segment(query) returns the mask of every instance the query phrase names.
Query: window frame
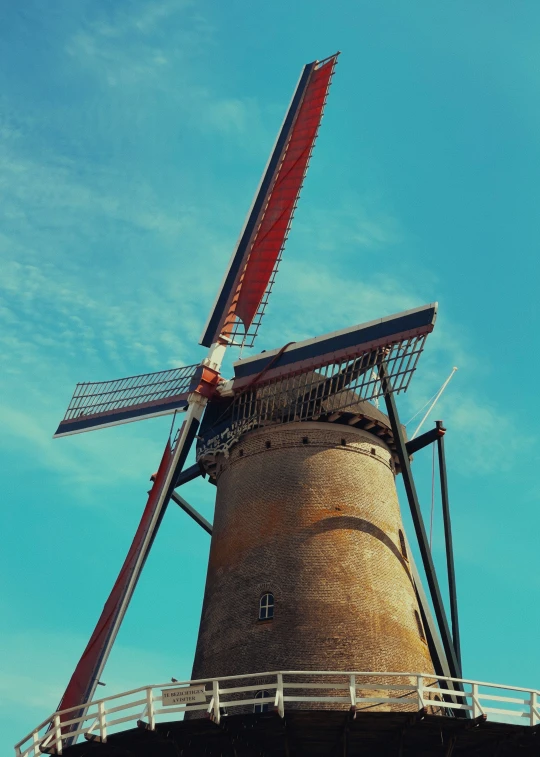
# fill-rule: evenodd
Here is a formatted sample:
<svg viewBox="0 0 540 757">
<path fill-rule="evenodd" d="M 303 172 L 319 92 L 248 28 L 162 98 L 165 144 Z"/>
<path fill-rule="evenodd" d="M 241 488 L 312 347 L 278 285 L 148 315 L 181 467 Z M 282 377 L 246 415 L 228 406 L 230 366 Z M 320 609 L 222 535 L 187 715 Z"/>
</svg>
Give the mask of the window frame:
<svg viewBox="0 0 540 757">
<path fill-rule="evenodd" d="M 417 628 L 420 638 L 423 642 L 427 644 L 427 640 L 425 632 L 419 612 L 415 608 L 414 612 Z"/>
<path fill-rule="evenodd" d="M 408 561 L 408 554 L 405 539 L 404 533 L 402 529 L 398 529 L 398 537 L 400 545 L 400 549 L 402 557 L 406 560 Z"/>
<path fill-rule="evenodd" d="M 275 598 L 273 592 L 264 592 L 260 597 L 259 601 L 258 620 L 261 621 L 268 621 L 274 619 L 275 602 Z"/>
<path fill-rule="evenodd" d="M 254 713 L 259 714 L 263 714 L 270 711 L 270 702 L 259 703 L 254 703 Z M 255 699 L 261 698 L 262 699 L 271 697 L 270 691 L 262 689 L 255 693 Z"/>
</svg>

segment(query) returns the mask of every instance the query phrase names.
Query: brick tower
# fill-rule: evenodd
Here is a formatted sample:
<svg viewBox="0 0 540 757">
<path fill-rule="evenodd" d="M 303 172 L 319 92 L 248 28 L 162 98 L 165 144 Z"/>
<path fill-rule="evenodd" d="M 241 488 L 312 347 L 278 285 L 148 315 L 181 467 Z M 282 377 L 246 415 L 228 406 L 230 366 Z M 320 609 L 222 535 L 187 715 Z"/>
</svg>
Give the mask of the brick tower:
<svg viewBox="0 0 540 757">
<path fill-rule="evenodd" d="M 218 491 L 202 615 L 193 670 L 193 679 L 277 670 L 433 671 L 410 571 L 395 483 L 396 461 L 390 448 L 376 432 L 388 433 L 388 418 L 365 401 L 361 405 L 363 429 L 344 423 L 292 422 L 246 432 L 225 454 L 199 459 L 215 479 Z"/>
</svg>

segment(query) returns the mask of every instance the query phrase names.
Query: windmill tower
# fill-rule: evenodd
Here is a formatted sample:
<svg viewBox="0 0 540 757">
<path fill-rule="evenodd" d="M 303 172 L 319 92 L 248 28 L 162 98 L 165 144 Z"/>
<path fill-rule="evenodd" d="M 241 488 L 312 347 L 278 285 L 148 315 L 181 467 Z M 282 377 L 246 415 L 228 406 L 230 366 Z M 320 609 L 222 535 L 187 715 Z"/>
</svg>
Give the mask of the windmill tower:
<svg viewBox="0 0 540 757">
<path fill-rule="evenodd" d="M 291 381 L 292 387 L 284 388 L 283 381 L 251 391 L 251 414 L 243 417 L 245 432 L 241 427 L 222 444 L 224 414 L 234 428 L 234 410 L 221 412 L 220 433 L 213 425 L 210 413 L 203 425 L 198 460 L 216 484 L 217 494 L 204 603 L 192 679 L 207 678 L 213 670 L 228 676 L 256 670 L 420 670 L 434 672 L 414 585 L 395 484 L 398 461 L 388 418 L 351 389 L 330 393 L 327 400 L 322 399 L 324 379 L 318 370 Z M 279 409 L 266 407 L 267 396 L 278 389 L 281 396 L 271 398 Z M 242 371 L 260 360 L 260 356 L 236 364 Z M 434 318 L 435 308 L 427 308 L 428 317 Z"/>
<path fill-rule="evenodd" d="M 452 624 L 449 628 L 412 477 L 410 456 L 431 443 L 439 444 L 444 502 L 447 506 L 442 425 L 407 443 L 393 396 L 407 389 L 438 313 L 435 303 L 237 360 L 230 380 L 221 377 L 221 362 L 227 349 L 252 346 L 260 327 L 315 142 L 338 54 L 304 67 L 260 185 L 201 338 L 209 353 L 199 364 L 105 382 L 78 384 L 55 436 L 59 437 L 167 414 L 186 412 L 176 438 L 168 440 L 135 536 L 118 577 L 56 712 L 15 746 L 20 757 L 44 754 L 99 755 L 290 755 L 289 729 L 296 727 L 299 754 L 331 754 L 337 738 L 348 754 L 349 734 L 355 730 L 361 754 L 378 754 L 399 735 L 396 754 L 404 754 L 404 733 L 424 718 L 428 724 L 419 737 L 428 754 L 438 754 L 447 734 L 452 750 L 458 736 L 479 745 L 464 727 L 470 714 L 477 726 L 483 715 L 476 683 L 470 691 L 462 680 L 449 521 L 445 509 Z M 169 501 L 176 502 L 212 535 L 206 585 L 192 681 L 148 686 L 110 698 L 94 700 L 95 690 Z M 201 474 L 217 487 L 214 524 L 209 524 L 176 490 Z M 397 475 L 402 475 L 429 590 L 426 596 L 404 530 L 395 485 Z M 528 701 L 531 726 L 540 721 L 535 692 Z M 186 469 L 187 454 L 195 443 L 197 462 Z M 131 720 L 136 729 L 113 732 Z M 369 709 L 360 726 L 356 710 Z M 384 397 L 386 415 L 373 401 Z"/>
</svg>

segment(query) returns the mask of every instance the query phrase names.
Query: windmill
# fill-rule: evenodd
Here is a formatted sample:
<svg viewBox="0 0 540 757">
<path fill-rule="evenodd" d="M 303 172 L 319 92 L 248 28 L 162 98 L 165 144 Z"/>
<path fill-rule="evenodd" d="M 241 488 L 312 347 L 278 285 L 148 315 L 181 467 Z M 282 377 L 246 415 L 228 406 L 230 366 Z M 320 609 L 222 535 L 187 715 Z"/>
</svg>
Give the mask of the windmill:
<svg viewBox="0 0 540 757">
<path fill-rule="evenodd" d="M 223 675 L 239 679 L 261 670 L 350 670 L 380 671 L 368 683 L 382 685 L 381 672 L 408 678 L 404 671 L 418 670 L 446 681 L 441 698 L 460 716 L 477 713 L 478 702 L 462 708 L 461 660 L 444 455 L 443 424 L 407 443 L 393 396 L 407 389 L 438 313 L 434 303 L 236 360 L 232 378 L 225 379 L 219 371 L 227 348 L 252 346 L 258 334 L 313 149 L 337 60 L 337 55 L 304 66 L 276 142 L 199 343 L 209 350 L 199 364 L 104 382 L 78 384 L 55 438 L 168 414 L 186 413 L 175 440 L 168 440 L 133 542 L 106 604 L 51 723 L 57 749 L 72 744 L 88 708 L 169 501 L 175 501 L 213 536 L 193 678 L 207 680 Z M 431 443 L 438 443 L 445 519 L 452 630 L 448 623 L 411 472 L 410 456 Z M 215 522 L 209 525 L 175 490 L 202 474 L 217 487 Z M 427 598 L 405 535 L 395 488 L 396 474 L 403 478 L 429 591 Z M 267 693 L 268 679 L 262 678 L 255 698 L 246 702 L 262 714 L 272 700 L 283 711 L 283 673 L 277 673 L 276 700 Z M 193 690 L 193 701 L 204 701 L 192 711 L 211 711 L 215 723 L 221 722 L 220 687 L 215 681 L 208 709 L 204 692 Z M 106 740 L 105 710 L 102 702 L 94 723 L 84 735 L 91 740 Z M 39 738 L 36 730 L 33 744 L 43 752 L 51 752 L 52 737 Z M 156 730 L 150 693 L 143 727 Z M 198 463 L 185 469 L 186 457 L 196 442 Z M 350 698 L 356 708 L 356 686 L 351 675 Z M 390 710 L 404 708 L 399 699 L 389 699 Z M 386 416 L 372 401 L 384 397 Z M 416 685 L 421 702 L 424 683 Z"/>
</svg>

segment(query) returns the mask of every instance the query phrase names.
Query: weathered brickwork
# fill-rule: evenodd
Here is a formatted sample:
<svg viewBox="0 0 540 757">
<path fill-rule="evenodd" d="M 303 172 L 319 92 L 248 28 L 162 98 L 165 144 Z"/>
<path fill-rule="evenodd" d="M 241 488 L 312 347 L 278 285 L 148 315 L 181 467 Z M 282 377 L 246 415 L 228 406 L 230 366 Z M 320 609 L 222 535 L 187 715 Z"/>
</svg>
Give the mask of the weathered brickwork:
<svg viewBox="0 0 540 757">
<path fill-rule="evenodd" d="M 395 485 L 391 452 L 378 437 L 352 427 L 311 422 L 261 429 L 246 434 L 218 464 L 217 499 L 206 586 L 193 677 L 200 678 L 279 670 L 433 671 L 427 646 L 420 636 L 415 610 L 419 612 L 406 557 L 402 552 L 399 533 L 403 528 Z M 270 590 L 275 596 L 275 615 L 272 621 L 258 621 L 259 598 Z"/>
</svg>

